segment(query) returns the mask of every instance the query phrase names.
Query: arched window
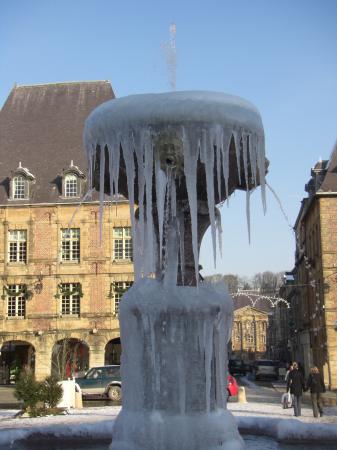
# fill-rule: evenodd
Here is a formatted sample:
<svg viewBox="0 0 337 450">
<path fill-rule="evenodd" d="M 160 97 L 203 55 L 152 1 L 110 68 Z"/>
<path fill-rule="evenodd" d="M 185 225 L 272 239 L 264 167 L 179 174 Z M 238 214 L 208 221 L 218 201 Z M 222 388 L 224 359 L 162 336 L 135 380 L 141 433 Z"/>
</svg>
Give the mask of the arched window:
<svg viewBox="0 0 337 450">
<path fill-rule="evenodd" d="M 28 197 L 28 182 L 26 178 L 20 175 L 13 177 L 12 184 L 13 182 L 12 189 L 12 195 L 13 199 L 27 199 Z"/>
<path fill-rule="evenodd" d="M 68 174 L 65 176 L 64 183 L 65 183 L 64 187 L 64 191 L 65 197 L 77 197 L 78 195 L 78 178 L 76 175 L 72 174 Z"/>
</svg>

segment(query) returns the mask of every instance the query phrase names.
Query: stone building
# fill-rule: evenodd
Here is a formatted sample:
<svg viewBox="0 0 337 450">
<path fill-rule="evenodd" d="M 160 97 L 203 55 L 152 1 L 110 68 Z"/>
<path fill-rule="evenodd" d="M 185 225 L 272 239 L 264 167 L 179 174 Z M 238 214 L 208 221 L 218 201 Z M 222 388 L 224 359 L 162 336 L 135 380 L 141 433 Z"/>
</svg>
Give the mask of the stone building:
<svg viewBox="0 0 337 450">
<path fill-rule="evenodd" d="M 248 305 L 234 309 L 234 317 L 231 340 L 231 358 L 240 359 L 247 361 L 264 358 L 267 356 L 267 345 L 269 322 L 269 312 Z"/>
<path fill-rule="evenodd" d="M 330 160 L 320 161 L 315 165 L 311 172 L 311 177 L 305 188 L 308 193 L 308 197 L 303 199 L 295 225 L 296 239 L 295 267 L 292 272 L 293 280 L 287 287 L 287 296 L 291 306 L 292 313 L 291 322 L 291 343 L 293 358 L 302 363 L 307 375 L 312 365 L 317 365 L 323 374 L 325 383 L 332 389 L 337 389 L 337 147 L 334 148 Z"/>
<path fill-rule="evenodd" d="M 33 86 L 15 86 L 0 112 L 0 254 L 1 280 L 0 319 L 0 382 L 10 382 L 25 365 L 34 369 L 38 379 L 42 379 L 53 370 L 67 376 L 99 364 L 119 362 L 120 351 L 118 307 L 122 293 L 132 283 L 133 275 L 129 204 L 122 198 L 106 199 L 103 218 L 101 223 L 98 198 L 96 194 L 80 203 L 81 199 L 88 189 L 87 166 L 82 139 L 84 121 L 90 112 L 101 103 L 115 97 L 108 81 L 48 84 Z"/>
</svg>

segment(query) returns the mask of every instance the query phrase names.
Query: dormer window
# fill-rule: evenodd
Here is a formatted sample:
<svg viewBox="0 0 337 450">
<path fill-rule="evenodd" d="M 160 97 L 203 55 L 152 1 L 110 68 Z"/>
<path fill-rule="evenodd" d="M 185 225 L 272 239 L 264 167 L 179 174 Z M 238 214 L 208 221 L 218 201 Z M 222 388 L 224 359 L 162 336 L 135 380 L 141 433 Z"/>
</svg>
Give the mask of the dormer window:
<svg viewBox="0 0 337 450">
<path fill-rule="evenodd" d="M 21 176 L 17 176 L 13 178 L 13 199 L 26 199 L 28 196 L 28 191 L 27 180 L 25 177 Z"/>
<path fill-rule="evenodd" d="M 69 174 L 65 176 L 65 197 L 77 197 L 78 195 L 78 179 L 76 175 L 72 174 Z"/>
<path fill-rule="evenodd" d="M 12 172 L 12 176 L 10 184 L 10 199 L 15 200 L 28 200 L 31 196 L 31 185 L 35 182 L 35 178 L 33 174 L 26 168 L 21 166 L 21 161 L 16 170 Z"/>
<path fill-rule="evenodd" d="M 77 198 L 82 196 L 84 191 L 84 186 L 85 176 L 83 172 L 79 168 L 73 164 L 73 161 L 72 161 L 67 169 L 63 170 L 62 179 L 63 177 L 62 196 L 65 198 Z"/>
</svg>

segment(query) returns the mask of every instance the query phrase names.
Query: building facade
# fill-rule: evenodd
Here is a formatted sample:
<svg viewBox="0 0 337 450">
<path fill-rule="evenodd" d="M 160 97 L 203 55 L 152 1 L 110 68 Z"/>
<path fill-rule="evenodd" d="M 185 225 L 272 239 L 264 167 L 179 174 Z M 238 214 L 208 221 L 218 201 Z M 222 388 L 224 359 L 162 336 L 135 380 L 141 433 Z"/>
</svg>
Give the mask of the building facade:
<svg viewBox="0 0 337 450">
<path fill-rule="evenodd" d="M 291 343 L 293 358 L 302 363 L 307 375 L 311 366 L 316 365 L 323 374 L 325 383 L 332 389 L 337 389 L 337 146 L 332 153 L 330 160 L 319 161 L 311 171 L 311 178 L 306 186 L 308 197 L 304 198 L 295 224 L 296 244 L 295 267 L 293 271 L 293 281 L 287 285 L 287 294 L 292 308 L 291 331 Z"/>
<path fill-rule="evenodd" d="M 82 139 L 84 121 L 91 111 L 101 103 L 114 97 L 110 83 L 101 81 L 14 87 L 0 113 L 0 256 L 1 278 L 0 323 L 0 383 L 11 382 L 25 366 L 33 369 L 39 380 L 53 372 L 65 377 L 85 370 L 90 366 L 108 363 L 119 363 L 120 349 L 118 310 L 121 295 L 133 282 L 132 245 L 129 204 L 124 198 L 106 199 L 102 221 L 97 193 L 81 202 L 88 188 L 87 167 Z"/>
<path fill-rule="evenodd" d="M 241 359 L 245 361 L 252 361 L 256 359 L 260 359 L 266 357 L 267 353 L 267 340 L 269 324 L 269 316 L 268 312 L 249 306 L 245 306 L 234 310 L 234 318 L 231 339 L 231 358 L 236 359 Z"/>
</svg>

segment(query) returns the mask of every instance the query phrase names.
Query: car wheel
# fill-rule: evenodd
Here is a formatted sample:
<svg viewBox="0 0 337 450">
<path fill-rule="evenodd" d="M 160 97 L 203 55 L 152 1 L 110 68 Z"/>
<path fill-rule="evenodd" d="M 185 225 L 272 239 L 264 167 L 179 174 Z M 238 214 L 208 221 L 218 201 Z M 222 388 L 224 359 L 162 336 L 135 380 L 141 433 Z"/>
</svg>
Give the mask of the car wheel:
<svg viewBox="0 0 337 450">
<path fill-rule="evenodd" d="M 110 400 L 115 401 L 120 401 L 122 397 L 122 395 L 121 388 L 118 386 L 111 386 L 108 391 L 108 396 Z"/>
</svg>

